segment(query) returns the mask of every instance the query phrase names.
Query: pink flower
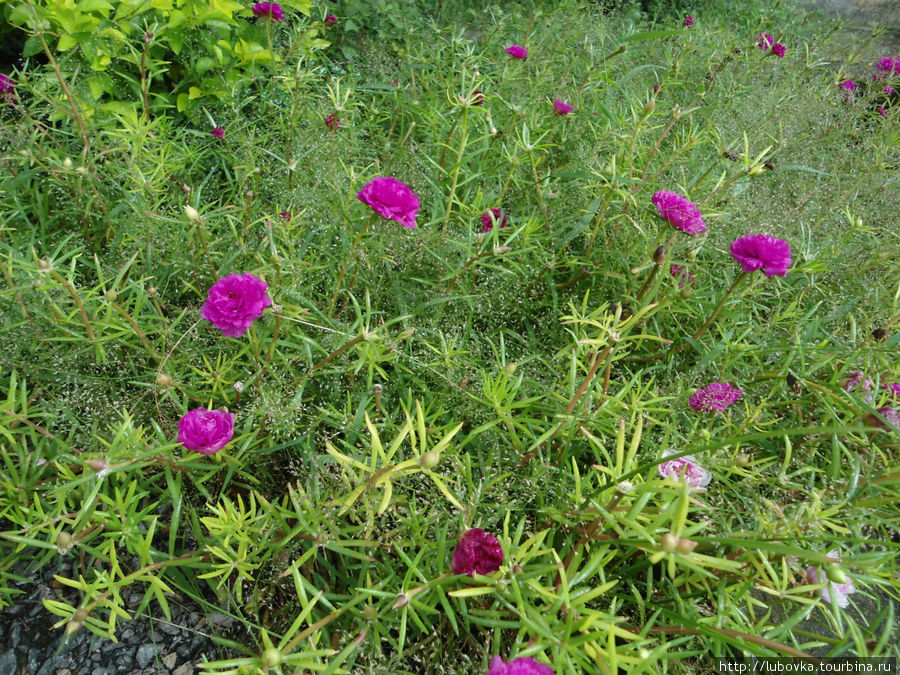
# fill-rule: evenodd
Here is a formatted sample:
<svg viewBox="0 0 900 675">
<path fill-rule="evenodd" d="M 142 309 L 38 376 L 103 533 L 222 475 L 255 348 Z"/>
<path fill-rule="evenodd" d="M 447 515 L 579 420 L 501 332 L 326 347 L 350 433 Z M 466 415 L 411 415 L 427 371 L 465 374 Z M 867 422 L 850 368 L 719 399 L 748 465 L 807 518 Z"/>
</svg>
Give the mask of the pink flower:
<svg viewBox="0 0 900 675">
<path fill-rule="evenodd" d="M 279 213 L 279 215 L 282 219 L 286 221 L 290 221 L 292 218 L 292 213 L 288 211 L 284 211 Z"/>
<path fill-rule="evenodd" d="M 882 92 L 889 96 L 893 95 L 894 91 L 894 87 L 890 86 L 891 85 L 887 85 L 883 87 Z"/>
<path fill-rule="evenodd" d="M 214 454 L 227 445 L 233 439 L 235 415 L 224 410 L 209 410 L 205 408 L 198 408 L 190 411 L 181 417 L 178 424 L 178 434 L 177 441 L 187 449 L 206 455 Z"/>
<path fill-rule="evenodd" d="M 806 576 L 808 583 L 813 584 L 825 583 L 820 592 L 821 597 L 826 603 L 831 603 L 831 592 L 834 592 L 837 605 L 842 608 L 846 608 L 849 604 L 849 595 L 855 592 L 855 587 L 852 580 L 848 579 L 846 583 L 837 583 L 829 580 L 826 573 L 822 569 L 809 566 L 806 571 Z M 840 563 L 840 558 L 839 554 L 836 550 L 828 553 L 827 557 Z"/>
<path fill-rule="evenodd" d="M 518 45 L 509 45 L 505 50 L 508 54 L 517 59 L 525 59 L 527 56 L 527 50 L 525 47 Z"/>
<path fill-rule="evenodd" d="M 13 94 L 16 84 L 16 83 L 4 74 L 0 74 L 0 94 Z"/>
<path fill-rule="evenodd" d="M 329 13 L 327 13 L 325 18 L 325 22 L 333 24 L 337 24 L 337 18 L 333 15 Z"/>
<path fill-rule="evenodd" d="M 487 675 L 554 675 L 553 669 L 548 665 L 539 663 L 530 657 L 521 657 L 514 659 L 505 664 L 500 656 L 495 656 L 490 663 L 490 668 Z"/>
<path fill-rule="evenodd" d="M 489 209 L 482 214 L 481 218 L 482 228 L 482 232 L 488 232 L 493 228 L 495 220 L 497 222 L 499 227 L 502 228 L 506 226 L 507 220 L 507 215 L 499 208 L 495 207 Z"/>
<path fill-rule="evenodd" d="M 844 390 L 851 393 L 858 388 L 861 391 L 865 392 L 872 391 L 874 387 L 874 383 L 871 379 L 866 377 L 863 371 L 854 371 L 848 375 L 847 379 L 843 386 Z"/>
<path fill-rule="evenodd" d="M 656 206 L 660 216 L 681 231 L 691 235 L 696 235 L 707 231 L 700 212 L 694 204 L 678 194 L 667 191 L 657 191 L 652 196 L 651 200 Z"/>
<path fill-rule="evenodd" d="M 684 287 L 686 284 L 695 285 L 695 276 L 687 270 L 676 264 L 670 266 L 669 272 L 671 276 L 679 280 L 679 288 Z"/>
<path fill-rule="evenodd" d="M 758 48 L 768 51 L 772 46 L 774 44 L 774 40 L 771 34 L 763 33 L 762 32 L 757 35 L 757 44 Z"/>
<path fill-rule="evenodd" d="M 900 412 L 890 407 L 877 408 L 877 412 L 893 427 L 900 429 Z M 868 414 L 864 421 L 871 426 L 886 430 L 891 430 L 889 426 L 883 421 L 874 415 Z"/>
<path fill-rule="evenodd" d="M 330 131 L 335 132 L 339 129 L 340 123 L 340 118 L 334 112 L 324 117 L 324 122 Z"/>
<path fill-rule="evenodd" d="M 208 290 L 208 296 L 201 310 L 201 316 L 211 322 L 222 331 L 223 335 L 230 337 L 242 337 L 255 319 L 259 317 L 272 302 L 267 293 L 268 285 L 252 274 L 244 274 L 233 274 L 223 277 Z"/>
<path fill-rule="evenodd" d="M 690 15 L 688 15 L 684 18 L 683 23 L 683 27 L 688 27 L 692 26 L 694 22 L 694 18 Z"/>
<path fill-rule="evenodd" d="M 713 412 L 722 412 L 736 402 L 742 393 L 742 390 L 732 386 L 728 383 L 713 382 L 697 391 L 690 397 L 689 402 L 690 407 L 696 411 Z"/>
<path fill-rule="evenodd" d="M 369 182 L 357 195 L 358 199 L 368 205 L 377 213 L 385 218 L 395 220 L 407 228 L 412 229 L 416 227 L 415 219 L 420 206 L 419 199 L 406 184 L 393 177 L 378 177 Z"/>
<path fill-rule="evenodd" d="M 211 135 L 215 138 L 219 140 L 224 140 L 224 128 L 220 126 L 215 126 L 211 132 Z"/>
<path fill-rule="evenodd" d="M 786 276 L 787 269 L 792 263 L 790 248 L 787 241 L 763 234 L 752 234 L 742 236 L 731 243 L 730 247 L 731 253 L 735 260 L 740 263 L 744 272 L 749 273 L 761 269 L 768 278 L 774 275 Z"/>
<path fill-rule="evenodd" d="M 890 75 L 894 73 L 900 73 L 900 57 L 881 57 L 876 64 L 876 68 L 883 73 Z"/>
<path fill-rule="evenodd" d="M 278 3 L 270 2 L 258 2 L 251 6 L 251 9 L 254 15 L 258 17 L 267 16 L 276 21 L 284 21 L 284 16 L 282 8 Z"/>
<path fill-rule="evenodd" d="M 470 99 L 472 106 L 480 106 L 484 104 L 485 99 L 482 91 L 477 89 L 472 92 Z"/>
<path fill-rule="evenodd" d="M 653 91 L 654 93 L 658 93 L 660 89 L 660 85 L 658 84 L 654 84 L 653 87 Z"/>
<path fill-rule="evenodd" d="M 855 83 L 851 78 L 840 83 L 839 87 L 844 89 L 850 92 L 855 92 Z"/>
<path fill-rule="evenodd" d="M 705 491 L 705 487 L 711 482 L 711 474 L 699 465 L 693 456 L 689 455 L 662 462 L 658 466 L 658 474 L 664 478 L 670 478 L 678 482 L 686 481 L 689 486 L 700 491 Z M 673 451 L 667 450 L 663 452 L 663 458 L 675 453 Z"/>
<path fill-rule="evenodd" d="M 474 528 L 466 531 L 461 537 L 452 555 L 452 570 L 454 574 L 466 574 L 471 576 L 476 572 L 480 574 L 488 574 L 498 570 L 503 561 L 503 552 L 500 543 L 496 537 L 479 528 Z"/>
<path fill-rule="evenodd" d="M 779 58 L 784 58 L 786 51 L 786 46 L 778 42 L 775 42 L 772 47 L 772 53 L 776 55 Z"/>
<path fill-rule="evenodd" d="M 887 109 L 879 106 L 880 107 L 876 107 L 876 111 L 880 116 L 885 117 L 886 117 L 887 113 Z"/>
<path fill-rule="evenodd" d="M 559 99 L 554 99 L 553 104 L 556 114 L 564 116 L 570 113 L 573 109 L 573 107 Z"/>
<path fill-rule="evenodd" d="M 889 391 L 892 397 L 900 399 L 900 383 L 892 383 L 886 386 Z"/>
</svg>

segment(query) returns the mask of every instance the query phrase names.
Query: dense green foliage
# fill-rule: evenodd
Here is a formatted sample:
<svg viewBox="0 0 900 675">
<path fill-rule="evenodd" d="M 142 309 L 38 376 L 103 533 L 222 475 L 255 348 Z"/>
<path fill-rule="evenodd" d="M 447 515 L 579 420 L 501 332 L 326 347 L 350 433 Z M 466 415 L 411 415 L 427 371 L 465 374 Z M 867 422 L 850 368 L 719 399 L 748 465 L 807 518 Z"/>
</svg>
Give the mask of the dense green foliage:
<svg viewBox="0 0 900 675">
<path fill-rule="evenodd" d="M 452 3 L 428 15 L 400 9 L 370 24 L 343 13 L 364 3 L 324 4 L 268 24 L 227 3 L 228 22 L 157 27 L 149 44 L 134 21 L 126 31 L 102 1 L 77 10 L 91 25 L 69 31 L 63 3 L 42 2 L 46 24 L 21 21 L 49 60 L 9 74 L 18 86 L 0 101 L 0 309 L 0 453 L 0 606 L 16 602 L 16 579 L 71 555 L 75 567 L 58 599 L 44 601 L 66 630 L 113 636 L 131 616 L 121 600 L 125 588 L 146 593 L 138 611 L 166 611 L 172 590 L 239 621 L 204 667 L 211 672 L 486 672 L 492 657 L 532 656 L 561 673 L 691 671 L 711 656 L 817 653 L 898 656 L 893 609 L 898 595 L 898 431 L 878 409 L 900 406 L 887 385 L 900 381 L 900 239 L 895 220 L 900 136 L 896 109 L 871 76 L 877 50 L 778 3 L 694 11 L 694 25 L 633 7 L 623 14 L 570 0 L 557 3 Z M 273 304 L 242 338 L 227 338 L 199 313 L 209 288 L 218 278 L 245 271 L 266 280 Z M 216 455 L 200 456 L 175 441 L 181 415 L 202 406 L 236 413 L 234 440 Z M 396 176 L 422 201 L 415 231 L 378 217 L 355 194 L 374 176 Z M 741 275 L 728 244 L 757 231 L 788 240 L 794 261 L 786 276 Z M 506 556 L 499 572 L 471 577 L 451 574 L 450 556 L 462 532 L 476 526 L 498 536 Z M 650 199 L 660 189 L 686 195 L 701 209 L 709 233 L 690 237 L 660 219 Z M 705 493 L 658 474 L 664 451 L 693 457 L 713 475 Z M 691 410 L 689 396 L 712 381 L 742 388 L 738 402 L 721 414 Z M 824 600 L 805 574 L 811 565 L 856 585 L 849 609 Z M 88 46 L 104 26 L 122 34 L 107 62 Z M 483 233 L 481 215 L 494 206 L 509 215 L 508 226 Z M 760 30 L 788 46 L 783 60 L 756 47 Z M 187 1 L 140 5 L 162 21 Z M 240 60 L 233 49 L 242 42 L 260 46 L 269 57 Z M 231 45 L 208 71 L 201 62 L 219 40 Z M 873 380 L 869 393 L 845 385 L 855 370 Z M 210 94 L 181 107 L 177 98 L 193 85 Z M 141 77 L 141 53 L 148 54 L 160 79 Z M 513 60 L 503 50 L 512 43 L 527 46 L 528 59 Z M 691 271 L 693 285 L 667 273 L 673 263 Z M 852 97 L 837 86 L 850 76 L 860 83 Z M 557 97 L 575 107 L 566 117 L 553 112 Z"/>
</svg>

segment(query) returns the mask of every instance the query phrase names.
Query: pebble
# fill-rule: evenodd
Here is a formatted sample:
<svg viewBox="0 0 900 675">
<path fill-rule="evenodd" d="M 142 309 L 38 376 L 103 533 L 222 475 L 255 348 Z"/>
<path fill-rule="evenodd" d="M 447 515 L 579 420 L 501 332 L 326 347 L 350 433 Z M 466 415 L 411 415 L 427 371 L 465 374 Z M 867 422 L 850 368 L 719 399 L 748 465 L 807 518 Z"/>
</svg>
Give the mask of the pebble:
<svg viewBox="0 0 900 675">
<path fill-rule="evenodd" d="M 140 668 L 146 668 L 154 658 L 159 650 L 158 645 L 152 644 L 145 644 L 138 648 L 135 658 Z"/>
<path fill-rule="evenodd" d="M 176 652 L 172 652 L 162 657 L 161 661 L 164 665 L 171 670 L 177 662 L 178 658 L 178 654 Z"/>
<path fill-rule="evenodd" d="M 193 675 L 194 671 L 192 663 L 185 663 L 174 671 L 173 670 L 172 675 Z"/>
</svg>

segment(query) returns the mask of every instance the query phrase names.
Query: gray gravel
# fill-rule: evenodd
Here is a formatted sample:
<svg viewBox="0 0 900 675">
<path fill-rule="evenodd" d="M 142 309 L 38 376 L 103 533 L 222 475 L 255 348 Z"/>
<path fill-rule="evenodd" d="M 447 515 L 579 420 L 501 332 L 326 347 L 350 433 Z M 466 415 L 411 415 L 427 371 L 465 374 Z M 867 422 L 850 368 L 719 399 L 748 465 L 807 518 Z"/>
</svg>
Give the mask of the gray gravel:
<svg viewBox="0 0 900 675">
<path fill-rule="evenodd" d="M 65 570 L 52 570 L 52 564 L 39 574 L 17 570 L 18 574 L 35 579 L 32 583 L 18 586 L 24 593 L 14 597 L 14 605 L 0 612 L 0 675 L 192 675 L 198 671 L 197 665 L 204 653 L 210 661 L 222 657 L 220 648 L 210 639 L 209 634 L 222 628 L 222 622 L 217 616 L 213 621 L 198 607 L 187 603 L 177 596 L 170 598 L 171 622 L 165 619 L 155 602 L 150 605 L 150 615 L 119 624 L 118 642 L 99 637 L 84 628 L 63 644 L 63 628 L 51 628 L 60 619 L 43 608 L 42 599 L 64 598 L 71 603 L 74 599 L 67 587 L 57 588 L 52 578 L 53 572 L 67 574 Z M 138 593 L 124 596 L 129 609 L 134 610 L 142 598 Z"/>
</svg>

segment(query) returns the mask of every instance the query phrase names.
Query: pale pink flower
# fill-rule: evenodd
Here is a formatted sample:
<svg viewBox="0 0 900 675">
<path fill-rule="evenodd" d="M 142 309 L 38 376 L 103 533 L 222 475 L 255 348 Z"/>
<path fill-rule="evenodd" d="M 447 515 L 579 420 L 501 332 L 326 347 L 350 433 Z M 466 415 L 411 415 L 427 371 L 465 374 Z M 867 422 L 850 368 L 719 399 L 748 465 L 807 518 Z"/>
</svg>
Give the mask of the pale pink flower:
<svg viewBox="0 0 900 675">
<path fill-rule="evenodd" d="M 831 603 L 831 593 L 834 593 L 835 600 L 837 605 L 842 608 L 846 608 L 849 604 L 849 595 L 854 593 L 856 589 L 851 579 L 847 579 L 847 583 L 837 583 L 829 580 L 825 571 L 820 568 L 809 566 L 806 571 L 806 576 L 808 583 L 813 584 L 825 583 L 820 592 L 821 598 L 827 603 Z M 839 552 L 835 550 L 828 553 L 827 557 L 837 562 L 840 562 Z"/>
<path fill-rule="evenodd" d="M 664 478 L 670 478 L 678 482 L 684 481 L 690 486 L 700 491 L 705 491 L 705 487 L 711 482 L 712 475 L 701 466 L 692 455 L 688 455 L 661 462 L 658 466 L 658 474 Z M 676 453 L 670 450 L 663 451 L 663 458 Z"/>
</svg>

